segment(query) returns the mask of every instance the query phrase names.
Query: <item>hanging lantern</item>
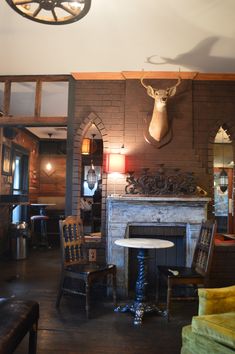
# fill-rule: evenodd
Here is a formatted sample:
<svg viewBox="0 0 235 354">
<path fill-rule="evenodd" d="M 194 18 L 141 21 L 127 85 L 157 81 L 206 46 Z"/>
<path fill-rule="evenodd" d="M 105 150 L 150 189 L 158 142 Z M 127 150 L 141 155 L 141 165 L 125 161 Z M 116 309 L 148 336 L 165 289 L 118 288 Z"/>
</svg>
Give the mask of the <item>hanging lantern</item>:
<svg viewBox="0 0 235 354">
<path fill-rule="evenodd" d="M 227 191 L 228 185 L 228 177 L 227 172 L 223 169 L 225 168 L 223 168 L 219 176 L 219 185 L 220 189 L 223 193 Z"/>
<path fill-rule="evenodd" d="M 90 151 L 90 139 L 88 138 L 84 138 L 82 142 L 82 146 L 81 153 L 84 155 L 89 155 Z"/>
<path fill-rule="evenodd" d="M 113 153 L 109 154 L 108 154 L 106 158 L 106 173 L 125 173 L 125 155 L 121 154 Z"/>
<path fill-rule="evenodd" d="M 91 191 L 94 188 L 97 181 L 97 175 L 96 175 L 94 167 L 92 162 L 91 161 L 91 165 L 88 171 L 87 176 L 87 181 L 88 187 Z"/>
<path fill-rule="evenodd" d="M 96 175 L 93 163 L 93 161 L 91 158 L 91 164 L 87 174 L 87 181 L 88 187 L 91 191 L 94 188 L 97 181 L 97 175 Z M 94 148 L 94 140 L 95 134 L 92 134 L 91 149 L 91 155 L 93 154 Z"/>
</svg>

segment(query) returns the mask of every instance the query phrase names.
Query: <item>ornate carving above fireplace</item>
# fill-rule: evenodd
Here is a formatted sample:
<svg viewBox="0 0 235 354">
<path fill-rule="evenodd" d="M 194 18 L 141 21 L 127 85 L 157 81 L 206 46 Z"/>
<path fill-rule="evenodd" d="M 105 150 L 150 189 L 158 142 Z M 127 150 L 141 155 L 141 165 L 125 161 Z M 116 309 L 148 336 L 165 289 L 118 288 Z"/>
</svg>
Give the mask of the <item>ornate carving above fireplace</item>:
<svg viewBox="0 0 235 354">
<path fill-rule="evenodd" d="M 130 225 L 163 225 L 185 225 L 186 229 L 186 265 L 189 266 L 192 260 L 192 256 L 199 232 L 201 221 L 207 219 L 207 205 L 211 198 L 203 197 L 158 197 L 154 196 L 150 197 L 144 196 L 111 196 L 107 198 L 107 251 L 108 262 L 116 264 L 118 269 L 117 280 L 120 295 L 127 295 L 128 285 L 128 252 L 124 249 L 119 247 L 114 244 L 115 240 L 122 238 L 129 237 L 128 230 Z"/>
<path fill-rule="evenodd" d="M 143 168 L 141 176 L 137 176 L 134 171 L 128 171 L 129 175 L 126 179 L 127 183 L 128 183 L 125 189 L 126 194 L 141 195 L 148 195 L 161 196 L 165 195 L 176 196 L 186 196 L 197 195 L 198 191 L 195 177 L 192 172 L 181 172 L 179 168 L 173 169 L 166 169 L 162 163 L 158 169 L 155 173 L 149 171 L 149 168 Z"/>
</svg>

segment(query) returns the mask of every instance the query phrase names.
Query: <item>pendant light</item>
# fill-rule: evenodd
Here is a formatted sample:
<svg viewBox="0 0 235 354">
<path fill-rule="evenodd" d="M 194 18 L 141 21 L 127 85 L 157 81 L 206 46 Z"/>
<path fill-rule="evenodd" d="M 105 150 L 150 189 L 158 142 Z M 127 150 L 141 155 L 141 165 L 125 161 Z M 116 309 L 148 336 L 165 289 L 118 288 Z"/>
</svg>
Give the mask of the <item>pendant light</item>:
<svg viewBox="0 0 235 354">
<path fill-rule="evenodd" d="M 96 175 L 93 163 L 93 159 L 92 159 L 94 147 L 94 140 L 95 134 L 92 134 L 91 147 L 91 164 L 87 174 L 87 181 L 88 187 L 91 191 L 94 188 L 97 181 L 97 175 Z"/>
<path fill-rule="evenodd" d="M 219 180 L 219 185 L 221 192 L 225 193 L 227 191 L 228 185 L 228 177 L 227 173 L 224 168 L 224 131 L 222 127 L 222 142 L 223 146 L 222 149 L 223 166 L 221 173 L 220 171 Z"/>
<path fill-rule="evenodd" d="M 91 0 L 6 0 L 9 5 L 18 13 L 28 19 L 41 23 L 45 24 L 58 25 L 67 24 L 75 22 L 82 18 L 89 12 L 91 4 Z"/>
<path fill-rule="evenodd" d="M 84 138 L 82 142 L 81 154 L 82 153 L 84 155 L 89 155 L 90 151 L 90 139 L 88 138 Z"/>
<path fill-rule="evenodd" d="M 50 176 L 54 173 L 53 166 L 51 162 L 51 157 L 49 153 L 49 157 L 47 162 L 45 166 L 45 173 L 49 176 Z M 49 138 L 51 141 L 52 134 L 53 133 L 48 133 Z"/>
</svg>

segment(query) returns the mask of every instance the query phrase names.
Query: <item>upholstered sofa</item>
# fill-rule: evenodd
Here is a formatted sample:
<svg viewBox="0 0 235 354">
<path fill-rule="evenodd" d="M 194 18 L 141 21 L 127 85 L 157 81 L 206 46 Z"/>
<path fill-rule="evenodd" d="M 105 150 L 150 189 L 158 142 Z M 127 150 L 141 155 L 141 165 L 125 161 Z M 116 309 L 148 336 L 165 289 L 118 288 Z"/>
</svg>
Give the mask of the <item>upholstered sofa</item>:
<svg viewBox="0 0 235 354">
<path fill-rule="evenodd" d="M 224 288 L 199 289 L 199 307 L 198 316 L 194 316 L 191 324 L 182 328 L 182 343 L 181 354 L 235 354 L 235 285 Z"/>
</svg>

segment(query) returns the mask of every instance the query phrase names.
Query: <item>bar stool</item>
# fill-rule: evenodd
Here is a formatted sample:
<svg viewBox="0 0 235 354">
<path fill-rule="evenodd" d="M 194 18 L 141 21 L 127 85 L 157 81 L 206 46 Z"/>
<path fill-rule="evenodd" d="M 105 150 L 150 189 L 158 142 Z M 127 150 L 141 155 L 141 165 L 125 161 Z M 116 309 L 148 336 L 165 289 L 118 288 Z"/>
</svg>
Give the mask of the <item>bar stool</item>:
<svg viewBox="0 0 235 354">
<path fill-rule="evenodd" d="M 48 216 L 44 215 L 34 215 L 30 217 L 31 222 L 32 242 L 34 246 L 35 247 L 40 246 L 50 248 L 49 246 L 47 232 L 47 222 L 49 218 Z M 39 228 L 40 231 L 38 232 L 37 228 Z"/>
</svg>

